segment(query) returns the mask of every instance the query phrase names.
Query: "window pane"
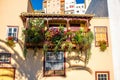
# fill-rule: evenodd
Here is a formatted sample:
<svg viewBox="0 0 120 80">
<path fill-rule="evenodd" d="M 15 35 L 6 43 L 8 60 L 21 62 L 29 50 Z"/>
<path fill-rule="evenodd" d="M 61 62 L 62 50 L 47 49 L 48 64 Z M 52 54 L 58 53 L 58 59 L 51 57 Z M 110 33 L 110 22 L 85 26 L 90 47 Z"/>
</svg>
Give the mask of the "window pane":
<svg viewBox="0 0 120 80">
<path fill-rule="evenodd" d="M 12 28 L 9 28 L 9 32 L 12 32 Z"/>
<path fill-rule="evenodd" d="M 10 63 L 10 59 L 11 55 L 10 53 L 0 53 L 0 62 L 3 63 Z"/>
<path fill-rule="evenodd" d="M 95 27 L 95 36 L 96 46 L 100 45 L 98 43 L 99 41 L 103 41 L 103 40 L 107 42 L 108 42 L 107 39 L 107 30 L 106 32 L 107 28 L 105 27 Z"/>
<path fill-rule="evenodd" d="M 13 40 L 17 40 L 17 27 L 8 27 L 9 31 L 8 29 L 8 36 L 11 36 L 15 39 Z"/>
<path fill-rule="evenodd" d="M 16 30 L 18 29 L 14 28 L 14 32 L 18 31 Z"/>
<path fill-rule="evenodd" d="M 58 75 L 56 72 L 56 71 L 59 72 L 59 75 L 64 75 L 64 52 L 57 52 L 58 53 L 48 52 L 45 54 L 45 75 L 48 75 L 50 72 L 51 74 Z M 60 74 L 60 73 L 62 73 Z M 59 72 L 60 71 L 60 72 Z"/>
<path fill-rule="evenodd" d="M 8 33 L 8 36 L 12 36 L 12 33 Z"/>
<path fill-rule="evenodd" d="M 100 72 L 101 73 L 97 73 L 97 80 L 108 80 L 108 72 L 105 73 L 104 71 L 104 73 Z"/>
</svg>

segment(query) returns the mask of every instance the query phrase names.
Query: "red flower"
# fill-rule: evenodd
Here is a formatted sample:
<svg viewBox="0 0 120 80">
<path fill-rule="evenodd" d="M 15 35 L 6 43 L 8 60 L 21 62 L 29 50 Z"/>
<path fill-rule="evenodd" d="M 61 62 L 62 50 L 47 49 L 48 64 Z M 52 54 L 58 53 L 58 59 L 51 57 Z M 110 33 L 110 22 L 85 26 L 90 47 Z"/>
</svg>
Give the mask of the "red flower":
<svg viewBox="0 0 120 80">
<path fill-rule="evenodd" d="M 67 33 L 67 31 L 64 31 L 65 36 Z"/>
<path fill-rule="evenodd" d="M 8 40 L 13 40 L 13 38 L 14 37 L 10 36 L 9 35 Z"/>
</svg>

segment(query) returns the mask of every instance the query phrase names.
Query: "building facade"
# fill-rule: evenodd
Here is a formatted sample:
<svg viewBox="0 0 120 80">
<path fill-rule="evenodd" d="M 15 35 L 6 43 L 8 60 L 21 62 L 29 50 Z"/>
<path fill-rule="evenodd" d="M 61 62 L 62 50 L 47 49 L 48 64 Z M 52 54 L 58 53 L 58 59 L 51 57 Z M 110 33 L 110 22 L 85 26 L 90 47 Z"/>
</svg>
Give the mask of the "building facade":
<svg viewBox="0 0 120 80">
<path fill-rule="evenodd" d="M 109 18 L 107 17 L 94 17 L 94 15 L 86 14 L 82 15 L 72 14 L 74 15 L 64 14 L 42 14 L 37 12 L 33 12 L 33 10 L 30 2 L 29 1 L 18 1 L 14 0 L 10 1 L 6 0 L 2 0 L 0 3 L 1 7 L 0 8 L 0 17 L 1 15 L 0 22 L 0 53 L 0 80 L 81 80 L 102 80 L 114 80 L 113 68 L 112 55 L 111 40 L 109 22 Z M 74 36 L 75 34 L 74 33 L 80 29 L 84 29 L 85 32 L 91 30 L 94 36 L 94 40 L 92 41 L 91 48 L 91 56 L 87 65 L 85 66 L 84 62 L 86 57 L 85 54 L 80 54 L 80 57 L 74 55 L 79 52 L 74 50 L 69 53 L 72 55 L 69 55 L 68 51 L 59 49 L 56 56 L 52 54 L 54 50 L 54 46 L 46 41 L 43 41 L 39 46 L 38 44 L 32 45 L 26 43 L 27 40 L 24 39 L 23 31 L 25 30 L 29 30 L 30 26 L 29 22 L 32 18 L 33 19 L 33 23 L 30 25 L 34 25 L 31 29 L 34 31 L 36 25 L 33 24 L 37 22 L 38 21 L 34 21 L 34 19 L 41 19 L 45 21 L 40 23 L 44 23 L 44 27 L 42 27 L 46 30 L 59 31 L 58 29 L 61 24 L 64 28 L 64 32 L 68 31 L 72 31 L 71 35 L 70 36 Z M 99 41 L 103 41 L 104 40 L 106 44 L 107 42 L 107 47 L 105 51 L 101 51 L 99 45 Z M 47 52 L 45 52 L 43 46 L 41 48 L 41 45 L 46 44 L 48 43 L 49 47 L 47 48 L 49 48 Z M 38 49 L 37 48 L 36 54 L 34 54 L 35 46 L 37 45 Z M 25 48 L 27 48 L 27 54 L 25 58 L 24 50 L 26 52 Z M 75 49 L 79 48 L 74 46 L 73 48 Z M 32 36 L 28 41 L 33 39 Z M 70 41 L 69 37 L 69 35 L 67 41 Z M 37 32 L 34 36 L 38 35 Z M 38 33 L 41 33 L 45 31 L 42 31 Z M 49 40 L 49 38 L 48 38 L 44 40 Z M 31 33 L 32 31 L 28 32 Z M 10 42 L 13 41 L 13 43 Z M 73 56 L 71 57 L 68 56 Z"/>
<path fill-rule="evenodd" d="M 77 14 L 85 14 L 86 11 L 85 4 L 83 3 L 79 4 L 76 4 L 75 7 L 74 13 Z"/>
<path fill-rule="evenodd" d="M 64 0 L 44 0 L 43 3 L 43 10 L 46 12 L 44 13 L 53 14 L 64 14 Z"/>
<path fill-rule="evenodd" d="M 85 12 L 86 8 L 85 3 L 76 4 L 76 0 L 44 0 L 43 3 L 43 11 L 44 9 L 45 13 L 52 14 L 85 14 Z M 54 7 L 56 8 L 53 8 Z"/>
<path fill-rule="evenodd" d="M 76 0 L 65 0 L 65 14 L 74 14 L 74 10 L 75 12 L 74 8 L 75 9 Z"/>
</svg>

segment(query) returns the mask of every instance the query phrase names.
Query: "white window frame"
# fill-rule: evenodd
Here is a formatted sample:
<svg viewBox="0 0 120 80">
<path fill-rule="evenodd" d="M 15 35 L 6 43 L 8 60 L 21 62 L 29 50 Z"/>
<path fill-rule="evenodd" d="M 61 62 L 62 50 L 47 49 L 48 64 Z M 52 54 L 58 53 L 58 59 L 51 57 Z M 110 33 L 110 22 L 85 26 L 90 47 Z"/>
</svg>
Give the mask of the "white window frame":
<svg viewBox="0 0 120 80">
<path fill-rule="evenodd" d="M 18 40 L 18 26 L 8 26 L 7 29 L 7 39 L 9 37 L 13 37 L 15 42 L 16 41 Z M 11 28 L 11 33 L 10 31 Z M 16 28 L 16 32 L 15 30 Z"/>
</svg>

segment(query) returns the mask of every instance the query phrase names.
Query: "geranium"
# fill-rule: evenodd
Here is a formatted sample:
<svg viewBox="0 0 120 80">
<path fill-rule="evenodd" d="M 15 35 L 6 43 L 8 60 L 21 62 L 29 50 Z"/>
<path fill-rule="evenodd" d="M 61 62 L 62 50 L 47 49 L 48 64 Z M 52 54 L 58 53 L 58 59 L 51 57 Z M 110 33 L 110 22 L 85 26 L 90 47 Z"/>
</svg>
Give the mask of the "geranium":
<svg viewBox="0 0 120 80">
<path fill-rule="evenodd" d="M 14 38 L 12 36 L 8 36 L 7 40 L 13 40 Z"/>
<path fill-rule="evenodd" d="M 14 47 L 15 46 L 14 37 L 10 36 L 8 36 L 6 44 L 9 46 Z"/>
</svg>

